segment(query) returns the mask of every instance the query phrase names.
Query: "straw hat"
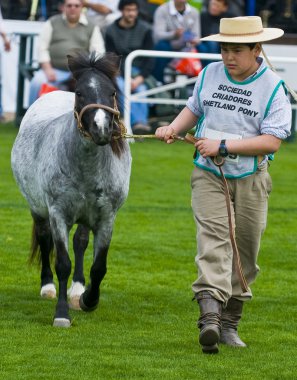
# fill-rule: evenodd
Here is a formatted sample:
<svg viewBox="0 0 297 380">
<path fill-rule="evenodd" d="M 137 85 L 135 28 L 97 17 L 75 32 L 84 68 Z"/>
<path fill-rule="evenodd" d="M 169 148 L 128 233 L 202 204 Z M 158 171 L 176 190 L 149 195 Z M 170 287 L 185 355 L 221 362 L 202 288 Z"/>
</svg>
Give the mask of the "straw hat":
<svg viewBox="0 0 297 380">
<path fill-rule="evenodd" d="M 201 41 L 213 41 L 231 43 L 253 43 L 266 41 L 275 39 L 281 37 L 284 33 L 283 29 L 275 28 L 263 28 L 262 21 L 259 16 L 244 16 L 246 17 L 222 18 L 220 21 L 220 33 L 202 38 L 201 37 Z"/>
</svg>

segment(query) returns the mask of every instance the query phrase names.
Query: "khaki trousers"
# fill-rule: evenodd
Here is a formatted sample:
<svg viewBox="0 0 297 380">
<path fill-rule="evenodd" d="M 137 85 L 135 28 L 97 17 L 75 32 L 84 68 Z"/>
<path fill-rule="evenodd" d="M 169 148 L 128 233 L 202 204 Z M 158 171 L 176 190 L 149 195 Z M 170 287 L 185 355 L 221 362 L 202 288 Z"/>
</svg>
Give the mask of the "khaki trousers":
<svg viewBox="0 0 297 380">
<path fill-rule="evenodd" d="M 207 290 L 218 300 L 226 304 L 231 296 L 243 301 L 252 298 L 251 290 L 243 294 L 233 263 L 233 254 L 229 234 L 228 217 L 222 179 L 210 172 L 195 167 L 191 177 L 192 195 L 192 207 L 197 228 L 197 246 L 198 252 L 195 260 L 198 267 L 198 278 L 193 284 L 192 288 L 195 294 L 201 291 Z M 271 190 L 271 180 L 266 164 L 259 168 L 253 175 L 239 179 L 227 179 L 231 200 L 232 217 L 238 249 L 245 277 L 249 286 L 254 281 L 259 270 L 257 263 L 257 258 L 260 246 L 261 237 L 266 227 L 268 201 L 268 197 Z"/>
</svg>

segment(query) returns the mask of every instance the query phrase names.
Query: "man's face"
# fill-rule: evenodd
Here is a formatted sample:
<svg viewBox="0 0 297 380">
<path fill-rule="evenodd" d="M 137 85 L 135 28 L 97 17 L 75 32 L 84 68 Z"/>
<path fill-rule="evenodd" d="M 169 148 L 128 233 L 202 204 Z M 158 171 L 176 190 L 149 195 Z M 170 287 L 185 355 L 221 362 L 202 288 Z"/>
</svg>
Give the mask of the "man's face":
<svg viewBox="0 0 297 380">
<path fill-rule="evenodd" d="M 126 23 L 130 24 L 134 24 L 138 16 L 139 11 L 137 5 L 135 4 L 129 4 L 131 5 L 126 5 L 122 10 L 122 17 L 125 21 Z"/>
<path fill-rule="evenodd" d="M 75 23 L 79 20 L 82 9 L 82 2 L 79 0 L 65 0 L 63 10 L 66 17 L 67 21 L 71 23 Z"/>
<path fill-rule="evenodd" d="M 187 5 L 188 0 L 174 0 L 175 7 L 178 8 L 185 7 L 186 3 Z"/>
<path fill-rule="evenodd" d="M 227 11 L 228 7 L 227 6 L 223 0 L 210 0 L 208 8 L 209 12 L 212 16 L 219 16 L 223 13 Z"/>
</svg>

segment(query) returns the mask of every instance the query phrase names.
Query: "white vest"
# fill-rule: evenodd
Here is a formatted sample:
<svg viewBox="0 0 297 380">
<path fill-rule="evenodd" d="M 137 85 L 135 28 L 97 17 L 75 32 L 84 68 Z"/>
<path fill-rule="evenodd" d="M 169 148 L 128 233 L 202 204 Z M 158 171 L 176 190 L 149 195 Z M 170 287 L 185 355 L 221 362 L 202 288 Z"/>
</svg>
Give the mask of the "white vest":
<svg viewBox="0 0 297 380">
<path fill-rule="evenodd" d="M 267 114 L 275 94 L 283 82 L 279 77 L 266 67 L 253 77 L 245 81 L 241 82 L 234 81 L 229 75 L 222 62 L 218 62 L 207 65 L 202 74 L 201 84 L 198 90 L 198 98 L 200 105 L 204 112 L 197 124 L 195 136 L 216 139 L 241 139 L 253 137 L 260 135 L 260 126 Z M 227 178 L 240 178 L 253 174 L 257 169 L 258 164 L 257 157 L 249 156 L 243 156 L 230 154 L 226 159 L 223 168 L 224 173 Z M 219 175 L 219 170 L 214 164 L 211 158 L 204 158 L 198 154 L 194 161 L 195 165 Z"/>
</svg>

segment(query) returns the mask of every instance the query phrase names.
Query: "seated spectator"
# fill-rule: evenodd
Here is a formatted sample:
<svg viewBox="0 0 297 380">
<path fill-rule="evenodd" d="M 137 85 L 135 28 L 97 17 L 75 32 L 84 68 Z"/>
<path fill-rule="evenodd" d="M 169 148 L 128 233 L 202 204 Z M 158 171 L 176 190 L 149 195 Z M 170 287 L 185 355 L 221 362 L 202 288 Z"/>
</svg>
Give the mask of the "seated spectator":
<svg viewBox="0 0 297 380">
<path fill-rule="evenodd" d="M 246 2 L 245 0 L 228 0 L 228 13 L 230 13 L 232 15 L 228 17 L 231 17 L 244 16 L 246 12 L 245 8 Z M 203 3 L 203 5 L 201 13 L 203 12 L 207 12 L 208 7 L 210 0 L 205 0 Z M 259 2 L 261 1 L 257 1 L 257 3 Z"/>
<path fill-rule="evenodd" d="M 122 57 L 120 71 L 120 75 L 118 78 L 118 85 L 121 92 L 121 111 L 123 111 L 124 101 L 123 95 L 124 91 L 124 66 L 126 58 L 130 52 L 138 49 L 151 50 L 153 47 L 153 43 L 150 25 L 139 18 L 139 5 L 138 0 L 120 0 L 119 7 L 122 13 L 121 18 L 117 20 L 106 29 L 105 40 L 106 50 L 117 54 Z M 153 58 L 139 57 L 133 60 L 131 88 L 132 92 L 136 93 L 146 91 L 147 87 L 144 80 L 150 75 L 154 62 Z M 142 134 L 151 132 L 151 128 L 148 124 L 148 104 L 131 102 L 131 124 L 133 132 L 138 134 Z"/>
<path fill-rule="evenodd" d="M 82 0 L 64 0 L 63 7 L 63 13 L 52 17 L 46 22 L 40 36 L 39 53 L 39 61 L 41 69 L 36 72 L 30 83 L 29 104 L 31 104 L 38 98 L 41 85 L 45 83 L 49 83 L 53 86 L 59 86 L 64 83 L 67 83 L 71 77 L 71 73 L 68 69 L 66 55 L 80 50 L 89 51 L 96 51 L 99 53 L 105 53 L 104 41 L 98 27 L 91 23 L 82 12 Z"/>
<path fill-rule="evenodd" d="M 11 47 L 10 42 L 7 37 L 5 32 L 3 28 L 2 22 L 3 20 L 2 16 L 1 7 L 0 8 L 0 34 L 2 38 L 4 46 L 4 50 L 6 51 L 10 51 Z M 5 121 L 4 114 L 3 116 L 2 99 L 2 72 L 0 71 L 0 122 L 1 122 Z M 1 71 L 1 61 L 2 59 L 1 54 L 1 50 L 0 53 L 0 69 Z"/>
<path fill-rule="evenodd" d="M 201 13 L 201 31 L 202 37 L 219 33 L 219 27 L 221 18 L 233 17 L 228 8 L 230 0 L 209 0 L 207 10 L 203 10 Z M 213 41 L 203 41 L 199 46 L 199 52 L 204 53 L 220 53 L 220 43 Z"/>
<path fill-rule="evenodd" d="M 92 22 L 99 27 L 102 33 L 104 33 L 108 25 L 109 25 L 121 16 L 121 12 L 118 10 L 118 6 L 119 0 L 83 0 L 83 5 L 87 10 L 87 16 L 89 16 Z"/>
<path fill-rule="evenodd" d="M 200 38 L 200 15 L 197 9 L 189 5 L 186 0 L 170 0 L 170 1 L 159 6 L 156 10 L 154 16 L 153 31 L 155 43 L 155 50 L 164 51 L 182 51 L 186 46 L 199 44 Z M 153 74 L 158 81 L 163 82 L 163 74 L 165 68 L 171 59 L 169 58 L 157 58 Z"/>
<path fill-rule="evenodd" d="M 2 0 L 1 3 L 2 10 L 4 18 L 9 19 L 24 20 L 28 20 L 30 13 L 31 5 L 31 1 L 27 0 L 23 0 L 5 1 L 5 2 Z"/>
</svg>

